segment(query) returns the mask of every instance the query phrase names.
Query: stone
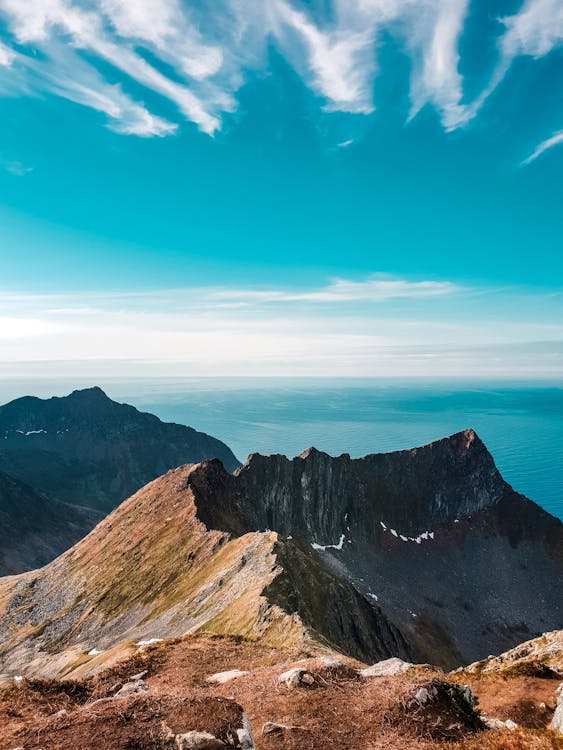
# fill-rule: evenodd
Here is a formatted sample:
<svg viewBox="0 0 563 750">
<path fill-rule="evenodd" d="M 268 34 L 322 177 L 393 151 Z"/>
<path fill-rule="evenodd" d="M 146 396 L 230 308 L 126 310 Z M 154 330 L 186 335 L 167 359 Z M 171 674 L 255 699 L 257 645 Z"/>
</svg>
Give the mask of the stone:
<svg viewBox="0 0 563 750">
<path fill-rule="evenodd" d="M 213 684 L 224 684 L 229 682 L 240 677 L 247 675 L 249 671 L 243 671 L 236 669 L 232 670 L 216 673 L 206 678 L 206 682 Z"/>
<path fill-rule="evenodd" d="M 224 750 L 225 746 L 222 742 L 213 735 L 207 732 L 192 731 L 185 733 L 175 735 L 176 747 L 180 750 Z"/>
<path fill-rule="evenodd" d="M 139 694 L 148 691 L 148 687 L 143 680 L 136 680 L 124 684 L 115 695 L 114 698 L 120 698 L 127 697 L 131 695 Z"/>
<path fill-rule="evenodd" d="M 376 663 L 360 671 L 361 676 L 367 678 L 371 677 L 390 676 L 406 672 L 414 666 L 412 663 L 406 662 L 397 657 L 393 657 Z"/>
<path fill-rule="evenodd" d="M 141 680 L 148 674 L 148 670 L 144 670 L 130 677 L 129 680 L 132 681 L 137 681 Z"/>
<path fill-rule="evenodd" d="M 481 718 L 483 722 L 488 729 L 495 730 L 499 731 L 506 728 L 506 729 L 513 730 L 518 728 L 518 724 L 513 721 L 509 719 L 503 721 L 497 718 L 488 717 L 482 713 Z"/>
<path fill-rule="evenodd" d="M 555 732 L 563 735 L 563 684 L 562 682 L 556 692 L 556 706 L 555 711 L 550 724 L 550 728 Z"/>
<path fill-rule="evenodd" d="M 277 686 L 284 686 L 290 689 L 293 689 L 303 685 L 312 685 L 315 681 L 314 677 L 305 668 L 299 667 L 294 667 L 280 675 L 277 680 Z"/>
<path fill-rule="evenodd" d="M 255 750 L 255 744 L 252 735 L 251 730 L 250 723 L 246 714 L 243 714 L 242 719 L 242 727 L 237 730 L 237 738 L 238 736 L 240 750 Z"/>
</svg>

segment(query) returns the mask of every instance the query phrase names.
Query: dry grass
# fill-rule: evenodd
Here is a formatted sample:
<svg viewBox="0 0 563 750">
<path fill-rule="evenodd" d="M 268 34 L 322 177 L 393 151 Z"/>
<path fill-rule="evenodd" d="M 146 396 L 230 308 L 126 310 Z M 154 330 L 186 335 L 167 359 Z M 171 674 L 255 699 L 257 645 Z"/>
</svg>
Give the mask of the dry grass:
<svg viewBox="0 0 563 750">
<path fill-rule="evenodd" d="M 97 676 L 83 682 L 33 681 L 0 692 L 0 736 L 5 735 L 7 749 L 22 746 L 27 750 L 101 750 L 167 750 L 170 746 L 166 726 L 174 732 L 196 729 L 217 732 L 229 748 L 243 706 L 253 728 L 257 750 L 453 750 L 562 750 L 562 743 L 544 729 L 522 729 L 515 732 L 481 730 L 478 716 L 460 699 L 461 687 L 441 674 L 428 671 L 381 678 L 361 679 L 350 663 L 330 665 L 317 658 L 304 658 L 235 637 L 187 637 L 150 645 Z M 529 677 L 497 678 L 496 684 L 490 676 L 475 680 L 476 685 L 487 686 L 486 700 L 489 716 L 502 713 L 500 704 L 495 705 L 495 689 L 512 692 L 511 700 L 524 690 L 545 692 L 554 681 Z M 312 686 L 290 690 L 276 685 L 278 675 L 296 664 L 306 669 L 315 677 Z M 121 700 L 110 699 L 116 688 L 134 674 L 145 671 L 149 692 Z M 205 680 L 210 674 L 231 669 L 248 670 L 248 674 L 223 685 L 211 685 Z M 419 688 L 438 688 L 438 697 L 427 705 L 417 705 L 414 699 Z M 270 721 L 282 726 L 276 731 L 262 735 L 262 726 Z M 63 707 L 69 712 L 65 717 L 53 716 Z"/>
</svg>

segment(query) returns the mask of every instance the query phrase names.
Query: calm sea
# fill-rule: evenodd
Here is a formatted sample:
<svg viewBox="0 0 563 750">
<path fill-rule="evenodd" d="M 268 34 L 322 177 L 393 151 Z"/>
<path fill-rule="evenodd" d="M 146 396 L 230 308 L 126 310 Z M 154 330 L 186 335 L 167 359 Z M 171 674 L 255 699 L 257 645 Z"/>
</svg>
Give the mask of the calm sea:
<svg viewBox="0 0 563 750">
<path fill-rule="evenodd" d="M 311 445 L 334 455 L 346 452 L 355 457 L 370 453 L 408 448 L 428 442 L 468 427 L 474 428 L 488 447 L 505 479 L 515 488 L 540 504 L 551 513 L 563 519 L 563 384 L 402 380 L 398 381 L 268 378 L 193 378 L 182 380 L 152 381 L 103 380 L 99 383 L 111 397 L 129 402 L 166 420 L 187 424 L 224 440 L 241 461 L 251 452 L 297 455 Z M 1 402 L 25 393 L 60 395 L 84 384 L 45 383 L 0 382 Z"/>
</svg>

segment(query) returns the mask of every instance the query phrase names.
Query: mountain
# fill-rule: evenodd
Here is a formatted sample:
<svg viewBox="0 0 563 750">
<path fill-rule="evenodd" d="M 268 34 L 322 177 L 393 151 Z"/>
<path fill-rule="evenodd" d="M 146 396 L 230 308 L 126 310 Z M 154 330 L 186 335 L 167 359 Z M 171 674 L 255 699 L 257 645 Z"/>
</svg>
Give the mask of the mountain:
<svg viewBox="0 0 563 750">
<path fill-rule="evenodd" d="M 95 510 L 66 504 L 47 498 L 20 481 L 0 472 L 0 575 L 10 575 L 45 565 L 70 547 L 87 533 L 102 519 L 103 515 Z"/>
<path fill-rule="evenodd" d="M 161 422 L 156 416 L 141 412 L 132 406 L 114 402 L 98 387 L 75 391 L 66 397 L 43 399 L 27 396 L 0 407 L 0 469 L 58 500 L 72 504 L 87 506 L 107 512 L 148 482 L 174 467 L 211 458 L 219 458 L 229 472 L 240 464 L 228 447 L 220 441 L 186 426 Z"/>
<path fill-rule="evenodd" d="M 217 459 L 173 470 L 144 487 L 100 523 L 85 539 L 43 569 L 0 581 L 0 671 L 49 675 L 99 669 L 110 659 L 127 652 L 135 642 L 202 631 L 234 635 L 276 647 L 292 645 L 313 652 L 333 649 L 366 662 L 397 656 L 411 662 L 427 662 L 450 668 L 510 648 L 523 639 L 562 627 L 562 603 L 557 583 L 563 571 L 563 524 L 514 491 L 502 479 L 482 441 L 469 430 L 420 448 L 354 460 L 346 455 L 335 458 L 311 449 L 293 460 L 280 456 L 251 455 L 244 466 L 230 475 Z"/>
</svg>

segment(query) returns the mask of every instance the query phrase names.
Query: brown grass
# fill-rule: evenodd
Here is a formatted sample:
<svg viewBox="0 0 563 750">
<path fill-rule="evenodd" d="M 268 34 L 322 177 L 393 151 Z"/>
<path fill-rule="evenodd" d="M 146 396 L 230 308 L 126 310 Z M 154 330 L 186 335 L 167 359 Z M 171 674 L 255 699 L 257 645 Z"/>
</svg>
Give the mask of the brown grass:
<svg viewBox="0 0 563 750">
<path fill-rule="evenodd" d="M 2 750 L 22 746 L 27 750 L 167 750 L 170 746 L 166 726 L 174 732 L 194 729 L 218 732 L 228 748 L 243 706 L 253 729 L 257 750 L 455 750 L 562 750 L 561 742 L 543 728 L 480 732 L 477 716 L 458 701 L 459 685 L 441 674 L 428 671 L 381 678 L 361 679 L 349 662 L 334 667 L 317 658 L 302 658 L 299 653 L 288 654 L 238 638 L 202 636 L 181 638 L 148 646 L 98 676 L 82 682 L 35 681 L 0 691 L 0 736 L 6 738 Z M 479 686 L 484 687 L 488 715 L 502 717 L 502 690 L 511 692 L 508 704 L 527 690 L 536 699 L 555 686 L 553 681 L 528 677 L 493 679 L 475 678 L 475 688 L 480 698 Z M 291 690 L 276 685 L 277 676 L 294 664 L 305 667 L 316 678 L 312 687 Z M 148 693 L 122 700 L 109 699 L 117 687 L 136 673 L 147 670 Z M 440 699 L 426 707 L 413 707 L 413 695 L 422 686 L 440 686 Z M 205 681 L 210 674 L 231 669 L 248 670 L 248 674 L 224 685 L 211 685 Z M 268 721 L 283 725 L 279 730 L 262 736 L 262 728 Z M 53 716 L 63 707 L 69 712 L 65 717 Z"/>
</svg>

